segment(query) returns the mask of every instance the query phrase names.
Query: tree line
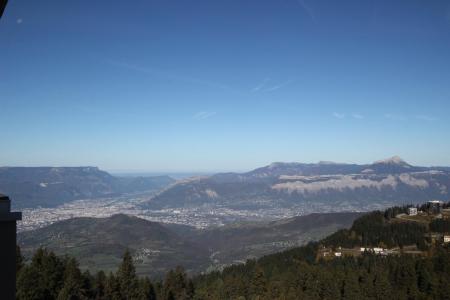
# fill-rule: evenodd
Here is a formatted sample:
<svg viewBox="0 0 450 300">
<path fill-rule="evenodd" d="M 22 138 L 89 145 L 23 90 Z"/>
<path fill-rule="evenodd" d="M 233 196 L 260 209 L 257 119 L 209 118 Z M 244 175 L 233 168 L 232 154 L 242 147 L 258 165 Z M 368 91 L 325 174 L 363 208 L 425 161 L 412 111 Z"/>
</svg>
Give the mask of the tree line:
<svg viewBox="0 0 450 300">
<path fill-rule="evenodd" d="M 88 271 L 81 272 L 75 259 L 67 257 L 60 258 L 50 251 L 43 249 L 37 250 L 29 264 L 23 264 L 19 257 L 18 262 L 17 299 L 143 299 L 185 300 L 190 299 L 250 299 L 254 300 L 285 299 L 412 299 L 450 299 L 450 249 L 442 247 L 436 249 L 434 255 L 429 257 L 400 256 L 384 257 L 368 254 L 357 258 L 346 257 L 330 261 L 314 260 L 310 254 L 317 248 L 317 243 L 312 243 L 307 246 L 264 257 L 258 260 L 253 260 L 241 265 L 230 266 L 222 272 L 215 272 L 190 279 L 181 268 L 169 271 L 163 280 L 153 282 L 147 277 L 139 278 L 136 274 L 131 256 L 128 251 L 123 257 L 123 261 L 116 272 L 107 274 L 101 271 L 93 275 Z"/>
<path fill-rule="evenodd" d="M 106 274 L 102 270 L 93 275 L 88 271 L 81 272 L 77 260 L 68 256 L 58 257 L 51 251 L 41 248 L 36 251 L 29 263 L 25 264 L 19 248 L 17 246 L 17 285 L 16 298 L 25 300 L 38 299 L 52 300 L 81 299 L 114 300 L 130 299 L 145 300 L 168 299 L 166 300 L 184 299 L 188 300 L 194 298 L 194 284 L 181 267 L 167 273 L 163 280 L 153 282 L 147 277 L 137 277 L 131 254 L 127 251 L 124 255 L 121 263 L 117 271 Z"/>
<path fill-rule="evenodd" d="M 448 249 L 440 249 L 434 257 L 422 258 L 410 256 L 384 257 L 367 254 L 357 258 L 345 257 L 331 261 L 320 261 L 312 263 L 302 259 L 294 252 L 267 257 L 258 261 L 253 261 L 241 266 L 234 266 L 222 272 L 199 277 L 196 282 L 196 299 L 326 299 L 444 299 L 449 299 L 450 291 L 450 257 Z"/>
</svg>

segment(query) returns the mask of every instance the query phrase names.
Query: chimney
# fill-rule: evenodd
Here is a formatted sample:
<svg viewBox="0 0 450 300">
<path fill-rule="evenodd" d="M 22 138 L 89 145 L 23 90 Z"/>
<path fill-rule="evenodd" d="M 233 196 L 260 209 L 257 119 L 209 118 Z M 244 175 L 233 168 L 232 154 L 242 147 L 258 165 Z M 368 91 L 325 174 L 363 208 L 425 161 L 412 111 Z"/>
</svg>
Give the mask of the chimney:
<svg viewBox="0 0 450 300">
<path fill-rule="evenodd" d="M 2 244 L 0 248 L 0 283 L 1 281 L 0 290 L 0 299 L 13 300 L 15 299 L 16 283 L 16 221 L 22 219 L 22 212 L 11 212 L 10 208 L 11 204 L 10 199 L 6 196 L 0 194 L 0 236 L 2 240 Z"/>
</svg>

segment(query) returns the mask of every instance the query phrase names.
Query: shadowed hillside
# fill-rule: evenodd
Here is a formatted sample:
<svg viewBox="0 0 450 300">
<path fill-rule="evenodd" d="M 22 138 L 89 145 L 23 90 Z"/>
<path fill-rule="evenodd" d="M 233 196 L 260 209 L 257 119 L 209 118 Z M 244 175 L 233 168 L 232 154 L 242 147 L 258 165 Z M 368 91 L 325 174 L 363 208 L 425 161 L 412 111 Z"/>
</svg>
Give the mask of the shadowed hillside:
<svg viewBox="0 0 450 300">
<path fill-rule="evenodd" d="M 30 255 L 37 247 L 45 247 L 60 255 L 67 254 L 80 260 L 81 267 L 96 270 L 112 270 L 117 266 L 124 251 L 128 249 L 132 252 L 136 261 L 138 273 L 158 274 L 182 264 L 189 270 L 205 267 L 208 260 L 208 253 L 200 247 L 182 238 L 177 234 L 158 223 L 148 221 L 135 217 L 120 214 L 107 218 L 75 218 L 55 223 L 44 228 L 19 234 L 18 241 L 22 248 L 25 255 Z"/>
<path fill-rule="evenodd" d="M 337 213 L 333 214 L 317 214 L 297 217 L 275 222 L 243 223 L 227 226 L 202 230 L 187 226 L 174 224 L 163 224 L 125 215 L 117 215 L 107 218 L 75 218 L 58 222 L 40 229 L 19 233 L 18 242 L 27 257 L 39 247 L 45 247 L 60 255 L 68 254 L 77 258 L 83 268 L 109 270 L 116 267 L 124 250 L 129 249 L 133 255 L 139 274 L 159 274 L 181 264 L 189 271 L 194 273 L 204 271 L 208 268 L 213 269 L 220 268 L 231 263 L 240 262 L 304 244 L 321 238 L 339 229 L 349 227 L 352 221 L 360 215 L 359 213 Z"/>
</svg>

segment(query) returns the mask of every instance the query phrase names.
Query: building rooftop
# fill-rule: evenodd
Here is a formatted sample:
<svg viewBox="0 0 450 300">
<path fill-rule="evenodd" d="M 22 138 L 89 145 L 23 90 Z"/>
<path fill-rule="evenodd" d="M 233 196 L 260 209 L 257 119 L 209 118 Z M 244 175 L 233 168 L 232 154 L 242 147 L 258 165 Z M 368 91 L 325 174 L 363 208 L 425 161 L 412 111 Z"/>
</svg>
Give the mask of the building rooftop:
<svg viewBox="0 0 450 300">
<path fill-rule="evenodd" d="M 437 200 L 431 200 L 429 201 L 428 202 L 428 203 L 439 204 L 443 204 L 443 201 Z"/>
</svg>

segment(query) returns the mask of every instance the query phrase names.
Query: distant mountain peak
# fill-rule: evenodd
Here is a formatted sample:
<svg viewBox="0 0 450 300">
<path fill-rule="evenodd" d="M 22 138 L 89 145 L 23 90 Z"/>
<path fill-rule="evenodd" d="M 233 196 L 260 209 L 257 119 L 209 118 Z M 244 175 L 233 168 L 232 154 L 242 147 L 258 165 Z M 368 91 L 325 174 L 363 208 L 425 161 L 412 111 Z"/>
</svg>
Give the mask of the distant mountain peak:
<svg viewBox="0 0 450 300">
<path fill-rule="evenodd" d="M 394 156 L 389 158 L 373 162 L 375 163 L 373 164 L 386 164 L 395 165 L 410 166 L 407 162 L 398 156 Z"/>
</svg>

